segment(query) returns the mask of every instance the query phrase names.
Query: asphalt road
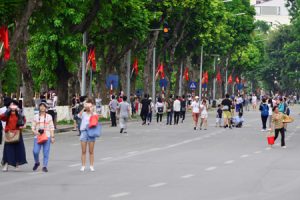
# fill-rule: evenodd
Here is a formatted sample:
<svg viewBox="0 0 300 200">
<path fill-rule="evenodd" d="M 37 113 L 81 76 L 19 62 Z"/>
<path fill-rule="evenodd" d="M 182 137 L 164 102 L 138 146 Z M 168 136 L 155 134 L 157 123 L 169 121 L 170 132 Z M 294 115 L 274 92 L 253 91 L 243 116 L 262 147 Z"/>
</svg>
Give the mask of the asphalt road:
<svg viewBox="0 0 300 200">
<path fill-rule="evenodd" d="M 295 122 L 289 125 L 287 135 L 287 149 L 283 149 L 278 145 L 271 149 L 267 148 L 266 134 L 260 131 L 261 125 L 259 112 L 250 111 L 245 113 L 245 126 L 240 129 L 215 128 L 215 113 L 209 113 L 209 130 L 193 130 L 191 116 L 182 124 L 170 126 L 153 124 L 149 126 L 142 126 L 140 122 L 129 123 L 128 135 L 121 135 L 118 128 L 104 127 L 102 137 L 96 142 L 95 153 L 95 172 L 86 171 L 80 173 L 80 148 L 79 139 L 75 132 L 62 133 L 56 136 L 57 142 L 51 146 L 51 150 L 48 173 L 38 172 L 32 172 L 33 161 L 32 150 L 32 137 L 25 137 L 28 164 L 21 167 L 20 172 L 15 172 L 12 168 L 7 172 L 0 172 L 0 191 L 1 199 L 20 199 L 24 200 L 41 199 L 45 200 L 62 199 L 91 199 L 158 200 L 275 200 L 300 200 L 300 156 L 299 113 L 300 107 L 293 107 Z M 0 154 L 2 154 L 2 146 L 0 146 Z"/>
</svg>

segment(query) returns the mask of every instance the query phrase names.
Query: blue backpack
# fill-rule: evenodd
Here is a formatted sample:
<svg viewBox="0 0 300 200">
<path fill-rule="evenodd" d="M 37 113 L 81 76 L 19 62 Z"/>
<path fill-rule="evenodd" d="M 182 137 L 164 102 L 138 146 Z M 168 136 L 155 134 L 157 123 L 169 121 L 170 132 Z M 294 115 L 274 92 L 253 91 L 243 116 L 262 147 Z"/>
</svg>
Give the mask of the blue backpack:
<svg viewBox="0 0 300 200">
<path fill-rule="evenodd" d="M 269 109 L 268 105 L 264 104 L 262 104 L 262 106 L 261 115 L 265 117 L 269 115 Z"/>
</svg>

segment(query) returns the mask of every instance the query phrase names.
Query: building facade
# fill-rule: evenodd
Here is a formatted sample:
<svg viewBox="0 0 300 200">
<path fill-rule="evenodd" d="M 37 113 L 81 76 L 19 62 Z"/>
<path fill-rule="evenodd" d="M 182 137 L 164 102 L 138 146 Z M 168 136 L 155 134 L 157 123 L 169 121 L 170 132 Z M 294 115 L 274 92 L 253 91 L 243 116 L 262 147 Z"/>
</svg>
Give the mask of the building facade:
<svg viewBox="0 0 300 200">
<path fill-rule="evenodd" d="M 286 4 L 286 0 L 251 0 L 251 4 L 255 7 L 256 13 L 256 20 L 260 20 L 268 22 L 268 23 L 274 27 L 275 26 L 282 24 L 290 24 L 290 18 L 289 14 L 288 9 L 285 5 Z"/>
</svg>

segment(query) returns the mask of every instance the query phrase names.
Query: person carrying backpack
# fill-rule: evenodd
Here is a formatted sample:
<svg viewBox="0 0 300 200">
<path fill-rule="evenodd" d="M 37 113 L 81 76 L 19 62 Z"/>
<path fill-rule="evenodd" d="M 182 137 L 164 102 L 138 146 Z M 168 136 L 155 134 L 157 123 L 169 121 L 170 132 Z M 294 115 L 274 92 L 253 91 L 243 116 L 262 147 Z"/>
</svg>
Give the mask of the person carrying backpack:
<svg viewBox="0 0 300 200">
<path fill-rule="evenodd" d="M 259 108 L 259 109 L 261 112 L 262 128 L 261 132 L 262 131 L 267 131 L 267 127 L 266 126 L 267 120 L 269 116 L 269 107 L 267 103 L 266 104 L 266 99 L 264 98 L 262 99 L 262 103 Z"/>
</svg>

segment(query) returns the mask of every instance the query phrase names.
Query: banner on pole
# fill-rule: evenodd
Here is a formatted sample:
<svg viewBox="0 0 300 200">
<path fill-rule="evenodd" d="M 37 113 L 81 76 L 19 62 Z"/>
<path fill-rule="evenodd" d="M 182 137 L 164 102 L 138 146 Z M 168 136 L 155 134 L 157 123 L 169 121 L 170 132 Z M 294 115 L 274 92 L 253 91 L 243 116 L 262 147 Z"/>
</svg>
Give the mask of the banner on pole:
<svg viewBox="0 0 300 200">
<path fill-rule="evenodd" d="M 119 80 L 119 76 L 117 75 L 111 75 L 113 74 L 109 75 L 108 76 L 106 80 L 106 86 L 107 88 L 111 88 L 112 85 L 113 88 L 114 89 L 118 88 Z"/>
</svg>

